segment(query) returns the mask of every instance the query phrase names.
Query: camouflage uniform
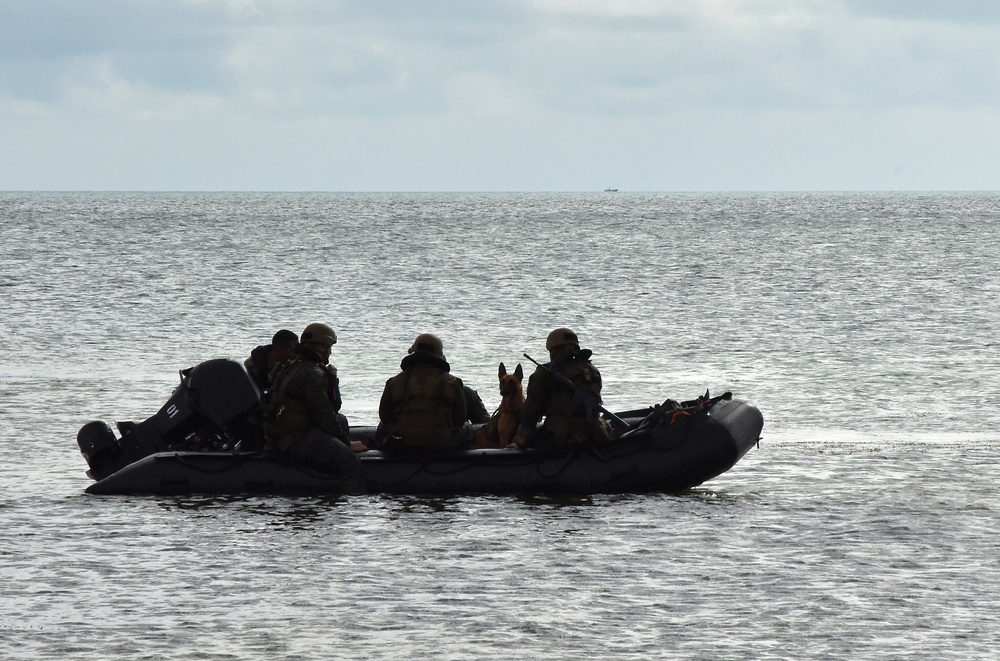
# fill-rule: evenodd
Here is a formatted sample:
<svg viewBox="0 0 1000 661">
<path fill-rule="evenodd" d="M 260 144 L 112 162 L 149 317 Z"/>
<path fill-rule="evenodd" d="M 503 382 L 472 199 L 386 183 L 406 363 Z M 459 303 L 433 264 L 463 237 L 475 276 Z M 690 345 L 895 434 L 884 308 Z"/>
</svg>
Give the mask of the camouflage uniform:
<svg viewBox="0 0 1000 661">
<path fill-rule="evenodd" d="M 268 357 L 273 348 L 272 345 L 260 345 L 255 348 L 244 362 L 244 366 L 255 382 L 262 393 L 267 390 L 270 385 L 269 375 L 270 369 Z"/>
<path fill-rule="evenodd" d="M 610 437 L 610 430 L 606 422 L 600 418 L 600 411 L 594 404 L 602 404 L 601 396 L 602 382 L 600 372 L 589 360 L 590 352 L 573 351 L 564 354 L 545 366 L 538 367 L 529 378 L 518 435 L 527 444 L 561 447 L 583 445 L 607 441 Z M 558 382 L 546 367 L 566 377 L 589 397 L 584 397 Z M 542 428 L 536 432 L 537 423 L 544 417 Z"/>
<path fill-rule="evenodd" d="M 484 404 L 477 391 L 466 385 L 464 387 L 464 394 L 466 402 L 467 412 L 467 420 L 474 424 L 483 424 L 489 422 L 490 416 Z"/>
<path fill-rule="evenodd" d="M 347 444 L 349 439 L 345 418 L 338 413 L 340 406 L 339 384 L 335 368 L 327 369 L 310 350 L 299 347 L 300 357 L 280 369 L 275 377 L 267 412 L 266 433 L 268 449 L 328 472 L 340 474 L 344 482 L 344 488 L 346 493 L 364 493 L 365 485 L 359 459 Z"/>
<path fill-rule="evenodd" d="M 298 343 L 298 335 L 284 328 L 275 333 L 270 344 L 255 347 L 248 358 L 244 361 L 244 366 L 255 381 L 262 393 L 269 389 L 274 370 L 278 368 L 278 364 L 286 362 L 292 358 L 290 352 Z"/>
<path fill-rule="evenodd" d="M 467 413 L 464 385 L 460 379 L 450 374 L 450 365 L 442 358 L 419 351 L 404 358 L 401 363 L 401 372 L 387 381 L 379 405 L 380 422 L 378 435 L 386 450 L 446 450 L 460 448 L 464 442 L 471 439 L 471 427 L 466 427 Z"/>
</svg>

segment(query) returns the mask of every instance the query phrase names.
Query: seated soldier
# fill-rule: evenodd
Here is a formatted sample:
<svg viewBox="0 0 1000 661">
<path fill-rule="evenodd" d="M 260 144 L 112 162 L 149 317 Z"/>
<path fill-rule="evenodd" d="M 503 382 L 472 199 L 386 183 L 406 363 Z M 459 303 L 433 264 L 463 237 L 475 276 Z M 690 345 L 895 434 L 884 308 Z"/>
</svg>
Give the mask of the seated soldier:
<svg viewBox="0 0 1000 661">
<path fill-rule="evenodd" d="M 337 474 L 342 478 L 345 493 L 364 493 L 366 488 L 360 462 L 351 447 L 345 418 L 339 413 L 341 404 L 338 378 L 334 367 L 328 363 L 336 336 L 331 328 L 323 324 L 313 323 L 304 328 L 297 351 L 298 357 L 280 369 L 275 376 L 267 409 L 265 426 L 267 443 L 266 449 L 302 462 L 320 470 Z"/>
<path fill-rule="evenodd" d="M 489 422 L 490 416 L 481 398 L 476 390 L 465 384 L 463 389 L 465 397 L 467 410 L 467 420 L 472 424 L 483 424 Z"/>
<path fill-rule="evenodd" d="M 511 447 L 524 449 L 532 445 L 562 448 L 604 442 L 610 439 L 610 427 L 600 416 L 602 382 L 600 373 L 590 361 L 591 351 L 580 349 L 576 333 L 567 328 L 558 328 L 550 333 L 546 342 L 550 363 L 537 367 L 529 379 L 518 432 Z M 552 373 L 564 375 L 576 388 L 560 383 Z M 536 430 L 537 423 L 545 417 L 541 428 Z"/>
<path fill-rule="evenodd" d="M 422 334 L 417 337 L 400 366 L 402 371 L 387 381 L 379 405 L 380 422 L 377 433 L 377 441 L 384 451 L 437 451 L 459 449 L 471 438 L 471 428 L 466 425 L 467 415 L 464 385 L 460 379 L 450 374 L 450 367 L 443 353 L 443 344 L 436 335 Z"/>
<path fill-rule="evenodd" d="M 276 365 L 295 359 L 295 348 L 298 342 L 298 336 L 292 331 L 282 329 L 275 333 L 269 345 L 260 345 L 255 348 L 244 362 L 245 367 L 258 386 L 263 394 L 271 386 L 270 375 Z"/>
</svg>

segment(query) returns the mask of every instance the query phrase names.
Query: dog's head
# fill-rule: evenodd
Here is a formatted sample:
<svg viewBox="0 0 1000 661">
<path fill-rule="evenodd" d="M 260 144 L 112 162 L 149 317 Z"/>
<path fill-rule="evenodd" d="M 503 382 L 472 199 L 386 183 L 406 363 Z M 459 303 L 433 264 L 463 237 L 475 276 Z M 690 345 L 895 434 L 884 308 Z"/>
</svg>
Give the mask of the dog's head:
<svg viewBox="0 0 1000 661">
<path fill-rule="evenodd" d="M 521 364 L 518 363 L 513 373 L 508 374 L 504 364 L 500 362 L 498 372 L 500 395 L 507 396 L 519 392 L 522 388 L 521 384 L 523 380 L 523 372 Z"/>
</svg>

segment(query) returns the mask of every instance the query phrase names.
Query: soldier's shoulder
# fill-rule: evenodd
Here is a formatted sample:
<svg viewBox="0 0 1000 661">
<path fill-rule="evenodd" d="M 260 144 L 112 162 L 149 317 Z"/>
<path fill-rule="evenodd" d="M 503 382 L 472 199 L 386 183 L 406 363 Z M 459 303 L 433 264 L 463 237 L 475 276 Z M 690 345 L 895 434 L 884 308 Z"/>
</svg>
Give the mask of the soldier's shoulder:
<svg viewBox="0 0 1000 661">
<path fill-rule="evenodd" d="M 291 375 L 291 379 L 297 381 L 318 381 L 323 379 L 325 370 L 319 365 L 311 361 L 297 359 L 285 365 L 284 370 L 290 371 L 294 371 Z"/>
</svg>

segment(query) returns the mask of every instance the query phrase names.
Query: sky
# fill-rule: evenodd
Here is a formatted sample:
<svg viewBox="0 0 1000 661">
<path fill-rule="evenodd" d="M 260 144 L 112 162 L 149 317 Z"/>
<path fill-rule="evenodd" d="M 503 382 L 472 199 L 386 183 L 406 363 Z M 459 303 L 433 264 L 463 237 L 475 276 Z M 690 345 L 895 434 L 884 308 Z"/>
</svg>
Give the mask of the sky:
<svg viewBox="0 0 1000 661">
<path fill-rule="evenodd" d="M 365 191 L 714 191 L 1000 190 L 1000 2 L 993 0 L 378 0 L 0 0 L 0 190 Z"/>
</svg>

